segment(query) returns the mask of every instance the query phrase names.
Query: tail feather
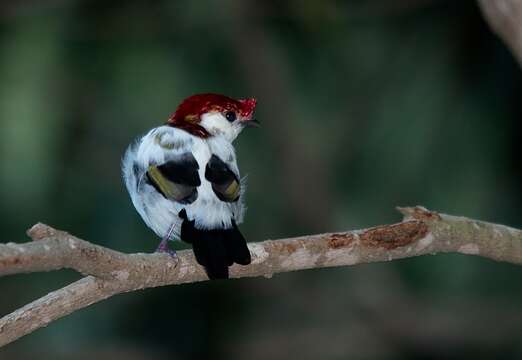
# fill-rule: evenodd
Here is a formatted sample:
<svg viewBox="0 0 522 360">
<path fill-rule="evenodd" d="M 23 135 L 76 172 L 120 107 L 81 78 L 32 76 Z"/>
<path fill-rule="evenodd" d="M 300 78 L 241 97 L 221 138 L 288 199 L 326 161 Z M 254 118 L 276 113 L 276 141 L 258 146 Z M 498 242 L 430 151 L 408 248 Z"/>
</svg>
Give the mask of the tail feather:
<svg viewBox="0 0 522 360">
<path fill-rule="evenodd" d="M 228 230 L 224 240 L 225 240 L 225 245 L 227 249 L 227 252 L 231 260 L 236 263 L 242 265 L 247 265 L 251 263 L 251 255 L 247 245 L 246 239 L 243 236 L 239 230 L 235 222 L 233 220 L 233 228 Z"/>
<path fill-rule="evenodd" d="M 225 279 L 229 277 L 228 267 L 235 263 L 246 265 L 250 264 L 251 260 L 251 256 L 245 239 L 234 222 L 232 229 L 216 229 L 204 230 L 195 228 L 194 221 L 190 221 L 185 217 L 182 224 L 180 238 L 186 242 L 192 244 L 194 252 L 197 262 L 205 268 L 206 272 L 210 279 Z"/>
</svg>

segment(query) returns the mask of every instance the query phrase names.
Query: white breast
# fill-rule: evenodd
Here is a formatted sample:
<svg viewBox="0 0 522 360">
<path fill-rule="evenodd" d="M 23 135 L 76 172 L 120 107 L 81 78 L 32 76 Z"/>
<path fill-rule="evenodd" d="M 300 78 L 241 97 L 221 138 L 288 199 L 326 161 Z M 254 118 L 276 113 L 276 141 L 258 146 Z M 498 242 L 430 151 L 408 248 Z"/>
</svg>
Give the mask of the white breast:
<svg viewBox="0 0 522 360">
<path fill-rule="evenodd" d="M 218 199 L 213 190 L 211 183 L 206 180 L 205 175 L 205 169 L 210 157 L 214 154 L 224 161 L 239 178 L 239 172 L 237 166 L 234 147 L 222 137 L 213 137 L 206 140 L 199 147 L 199 144 L 193 148 L 193 153 L 199 165 L 199 174 L 201 181 L 201 185 L 198 189 L 198 197 L 195 202 L 185 207 L 189 218 L 194 219 L 196 227 L 202 229 L 229 228 L 232 226 L 231 221 L 234 217 L 235 207 L 233 204 L 224 202 Z M 241 198 L 238 202 L 242 201 Z"/>
</svg>

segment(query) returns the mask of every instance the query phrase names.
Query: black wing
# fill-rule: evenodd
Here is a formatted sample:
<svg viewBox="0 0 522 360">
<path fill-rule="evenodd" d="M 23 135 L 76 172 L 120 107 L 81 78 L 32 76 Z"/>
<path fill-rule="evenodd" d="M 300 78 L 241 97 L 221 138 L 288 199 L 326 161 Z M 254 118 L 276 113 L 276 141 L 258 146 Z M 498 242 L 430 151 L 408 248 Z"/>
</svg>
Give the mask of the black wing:
<svg viewBox="0 0 522 360">
<path fill-rule="evenodd" d="M 147 171 L 147 177 L 152 186 L 166 198 L 185 204 L 193 203 L 197 197 L 197 188 L 201 183 L 198 173 L 199 166 L 192 153 L 187 153 L 183 155 L 160 165 L 150 165 Z"/>
<path fill-rule="evenodd" d="M 225 162 L 215 155 L 212 155 L 205 169 L 205 178 L 212 183 L 212 188 L 217 197 L 222 201 L 227 202 L 234 202 L 238 200 L 240 195 L 240 182 L 238 178 Z"/>
</svg>

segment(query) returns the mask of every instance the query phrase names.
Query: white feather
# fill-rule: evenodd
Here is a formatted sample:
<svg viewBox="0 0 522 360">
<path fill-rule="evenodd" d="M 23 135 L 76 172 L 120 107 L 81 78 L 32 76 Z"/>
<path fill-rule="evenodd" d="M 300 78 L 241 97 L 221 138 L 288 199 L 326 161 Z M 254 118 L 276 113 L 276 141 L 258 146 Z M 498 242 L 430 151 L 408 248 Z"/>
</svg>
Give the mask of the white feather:
<svg viewBox="0 0 522 360">
<path fill-rule="evenodd" d="M 218 112 L 209 112 L 202 115 L 200 125 L 204 128 L 211 134 L 216 137 L 224 138 L 227 142 L 232 143 L 242 130 L 243 126 L 237 121 L 232 122 L 232 123 L 225 118 L 222 113 Z"/>
<path fill-rule="evenodd" d="M 189 219 L 194 220 L 197 228 L 206 229 L 231 228 L 233 219 L 238 223 L 242 222 L 244 214 L 243 194 L 246 186 L 244 178 L 241 182 L 241 195 L 237 202 L 229 203 L 219 200 L 212 189 L 211 183 L 205 179 L 205 169 L 210 157 L 214 154 L 227 164 L 239 179 L 240 177 L 234 148 L 230 141 L 224 136 L 213 136 L 208 139 L 199 138 L 188 133 L 183 130 L 168 126 L 161 126 L 152 130 L 127 149 L 122 162 L 123 176 L 134 206 L 147 225 L 160 237 L 165 237 L 171 226 L 174 225 L 173 235 L 179 239 L 181 220 L 177 214 L 184 208 Z M 157 192 L 155 188 L 145 180 L 146 172 L 150 165 L 160 165 L 188 152 L 192 153 L 199 166 L 198 174 L 202 184 L 197 188 L 198 194 L 197 198 L 193 203 L 186 205 L 167 199 Z"/>
</svg>

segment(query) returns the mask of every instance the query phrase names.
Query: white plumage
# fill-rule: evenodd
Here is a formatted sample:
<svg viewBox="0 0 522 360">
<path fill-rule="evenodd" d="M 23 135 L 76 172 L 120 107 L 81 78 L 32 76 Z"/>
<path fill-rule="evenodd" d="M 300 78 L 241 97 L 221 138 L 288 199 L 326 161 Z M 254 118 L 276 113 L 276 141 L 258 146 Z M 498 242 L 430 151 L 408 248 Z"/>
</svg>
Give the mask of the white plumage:
<svg viewBox="0 0 522 360">
<path fill-rule="evenodd" d="M 158 236 L 165 237 L 173 225 L 172 235 L 179 239 L 182 219 L 177 215 L 184 208 L 189 220 L 194 220 L 196 228 L 203 229 L 230 228 L 232 219 L 238 224 L 242 222 L 245 208 L 242 199 L 245 187 L 244 181 L 241 182 L 241 194 L 239 200 L 235 202 L 224 202 L 218 199 L 212 188 L 211 184 L 205 177 L 205 168 L 212 154 L 216 155 L 229 166 L 239 180 L 240 176 L 234 147 L 226 136 L 213 136 L 207 139 L 194 136 L 183 130 L 168 125 L 155 128 L 139 139 L 127 149 L 122 162 L 124 180 L 134 206 L 145 222 Z M 198 172 L 201 184 L 198 188 L 197 200 L 190 204 L 182 204 L 166 198 L 155 189 L 146 179 L 147 168 L 152 165 L 157 166 L 180 157 L 187 153 L 191 153 L 197 161 L 199 168 Z"/>
</svg>

